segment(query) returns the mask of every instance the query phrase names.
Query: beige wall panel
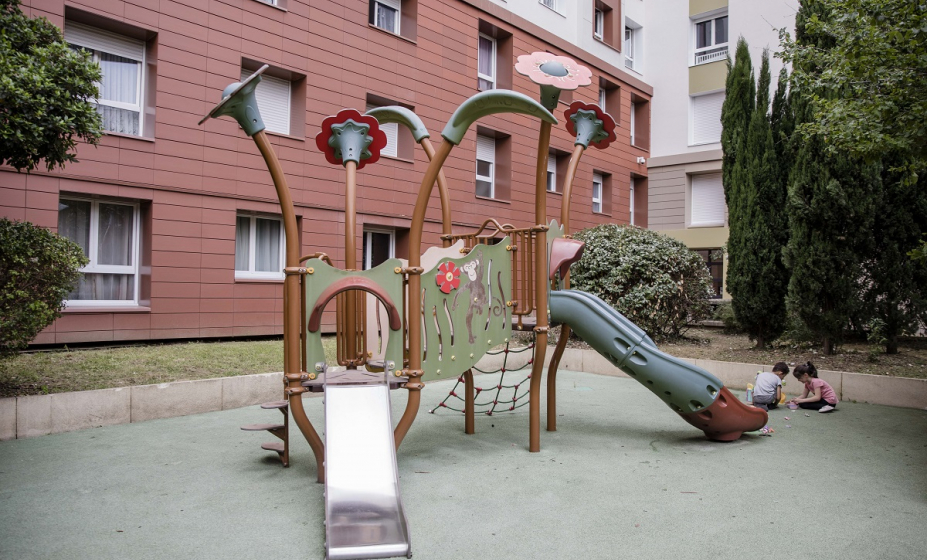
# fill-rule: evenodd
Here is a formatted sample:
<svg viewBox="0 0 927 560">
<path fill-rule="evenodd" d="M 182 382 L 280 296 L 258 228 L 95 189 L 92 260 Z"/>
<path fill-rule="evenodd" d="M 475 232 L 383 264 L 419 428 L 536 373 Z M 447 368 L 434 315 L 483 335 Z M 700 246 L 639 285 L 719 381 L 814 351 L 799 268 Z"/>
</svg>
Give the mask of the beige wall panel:
<svg viewBox="0 0 927 560">
<path fill-rule="evenodd" d="M 689 13 L 690 17 L 717 9 L 728 7 L 728 0 L 689 0 Z"/>
<path fill-rule="evenodd" d="M 689 70 L 689 94 L 693 95 L 701 93 L 723 90 L 725 87 L 727 72 L 726 61 L 722 60 L 690 67 Z"/>
</svg>

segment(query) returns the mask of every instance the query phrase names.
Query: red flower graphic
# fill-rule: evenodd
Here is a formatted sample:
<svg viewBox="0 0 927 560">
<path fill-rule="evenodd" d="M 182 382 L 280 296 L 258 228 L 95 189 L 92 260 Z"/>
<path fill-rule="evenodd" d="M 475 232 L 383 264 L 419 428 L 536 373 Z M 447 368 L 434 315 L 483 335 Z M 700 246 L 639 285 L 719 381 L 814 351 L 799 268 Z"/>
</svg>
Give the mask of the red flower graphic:
<svg viewBox="0 0 927 560">
<path fill-rule="evenodd" d="M 332 126 L 346 123 L 347 121 L 352 120 L 356 123 L 370 125 L 366 135 L 371 137 L 372 141 L 364 150 L 364 154 L 370 153 L 368 157 L 361 156 L 357 166 L 358 171 L 369 163 L 375 163 L 379 158 L 381 149 L 386 146 L 387 140 L 385 133 L 379 129 L 377 118 L 367 115 L 363 115 L 354 109 L 343 109 L 337 115 L 326 117 L 322 122 L 322 130 L 316 135 L 316 145 L 325 155 L 327 161 L 332 164 L 343 165 L 343 159 L 336 157 L 336 147 L 329 144 L 333 133 Z"/>
<path fill-rule="evenodd" d="M 615 131 L 616 123 L 612 117 L 597 105 L 593 104 L 586 104 L 581 101 L 574 101 L 564 113 L 567 129 L 570 135 L 577 136 L 576 126 L 572 118 L 579 110 L 589 111 L 593 111 L 598 119 L 602 121 L 601 127 L 591 138 L 590 144 L 600 149 L 605 149 L 612 142 L 616 140 L 616 135 Z"/>
<path fill-rule="evenodd" d="M 459 277 L 461 272 L 459 268 L 452 262 L 449 261 L 442 264 L 438 267 L 439 271 L 436 276 L 436 283 L 444 294 L 448 294 L 459 287 L 460 283 Z"/>
</svg>

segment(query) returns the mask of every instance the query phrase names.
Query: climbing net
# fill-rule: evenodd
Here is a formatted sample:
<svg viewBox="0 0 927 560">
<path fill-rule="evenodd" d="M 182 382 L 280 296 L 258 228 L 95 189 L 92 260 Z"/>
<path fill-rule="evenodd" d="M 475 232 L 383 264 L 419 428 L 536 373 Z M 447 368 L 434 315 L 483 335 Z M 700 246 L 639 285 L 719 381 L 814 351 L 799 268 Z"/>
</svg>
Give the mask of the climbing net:
<svg viewBox="0 0 927 560">
<path fill-rule="evenodd" d="M 487 352 L 487 356 L 503 355 L 502 364 L 500 368 L 483 370 L 475 366 L 471 369 L 483 374 L 496 374 L 495 383 L 482 386 L 475 386 L 474 411 L 490 416 L 497 411 L 512 411 L 529 403 L 529 387 L 520 388 L 531 378 L 531 371 L 534 358 L 535 341 L 533 341 L 525 347 L 510 348 L 510 342 L 506 342 L 505 347 L 498 350 Z M 465 393 L 458 394 L 458 387 L 465 391 L 464 376 L 461 375 L 446 397 L 436 406 L 429 411 L 432 415 L 441 408 L 464 413 Z M 514 373 L 522 379 L 516 383 L 505 384 L 506 373 L 510 379 Z M 518 367 L 512 367 L 510 359 L 517 363 L 525 352 L 530 352 Z M 505 400 L 508 395 L 512 396 Z"/>
</svg>

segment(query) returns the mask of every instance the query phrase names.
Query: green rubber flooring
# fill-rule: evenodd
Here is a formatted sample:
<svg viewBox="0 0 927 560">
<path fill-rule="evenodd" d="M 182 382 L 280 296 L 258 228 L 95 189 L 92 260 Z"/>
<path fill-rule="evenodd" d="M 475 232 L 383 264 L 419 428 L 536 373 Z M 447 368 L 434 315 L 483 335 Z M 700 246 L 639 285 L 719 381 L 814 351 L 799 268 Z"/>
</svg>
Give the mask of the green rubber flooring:
<svg viewBox="0 0 927 560">
<path fill-rule="evenodd" d="M 927 558 L 927 411 L 842 402 L 833 414 L 783 410 L 770 412 L 771 437 L 748 434 L 734 443 L 711 443 L 634 380 L 562 371 L 558 381 L 558 432 L 542 432 L 542 452 L 529 454 L 527 408 L 477 418 L 477 434 L 464 435 L 462 414 L 446 411 L 427 413 L 450 389 L 453 382 L 433 382 L 424 389 L 422 410 L 397 455 L 401 486 L 416 559 L 720 559 L 767 556 L 795 559 L 908 559 Z M 273 454 L 259 448 L 273 436 L 239 431 L 239 425 L 276 421 L 280 414 L 254 407 L 0 443 L 0 559 L 216 559 L 324 558 L 323 486 L 318 483 L 310 448 L 294 428 L 292 466 L 283 470 Z M 309 417 L 321 432 L 322 400 L 306 399 Z M 405 407 L 405 390 L 394 394 L 394 420 Z M 479 385 L 494 385 L 491 379 L 477 377 Z"/>
</svg>

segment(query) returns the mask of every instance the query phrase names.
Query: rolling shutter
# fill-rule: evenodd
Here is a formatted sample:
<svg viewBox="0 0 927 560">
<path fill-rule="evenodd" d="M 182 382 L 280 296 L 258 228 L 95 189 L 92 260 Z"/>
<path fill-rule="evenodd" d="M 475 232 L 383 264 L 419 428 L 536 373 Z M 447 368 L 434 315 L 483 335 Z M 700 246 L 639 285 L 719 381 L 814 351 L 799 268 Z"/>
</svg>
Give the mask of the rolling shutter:
<svg viewBox="0 0 927 560">
<path fill-rule="evenodd" d="M 265 74 L 261 74 L 261 83 L 255 88 L 255 95 L 261 116 L 268 131 L 288 135 L 290 130 L 290 115 L 291 83 L 286 80 Z M 253 71 L 242 69 L 241 80 L 243 81 L 253 74 Z"/>
<path fill-rule="evenodd" d="M 726 208 L 721 173 L 711 173 L 691 176 L 691 226 L 720 226 L 724 224 Z"/>
<path fill-rule="evenodd" d="M 721 111 L 725 96 L 724 91 L 711 94 L 693 97 L 691 105 L 692 117 L 692 144 L 698 144 L 720 142 L 722 129 L 721 118 Z"/>
</svg>

